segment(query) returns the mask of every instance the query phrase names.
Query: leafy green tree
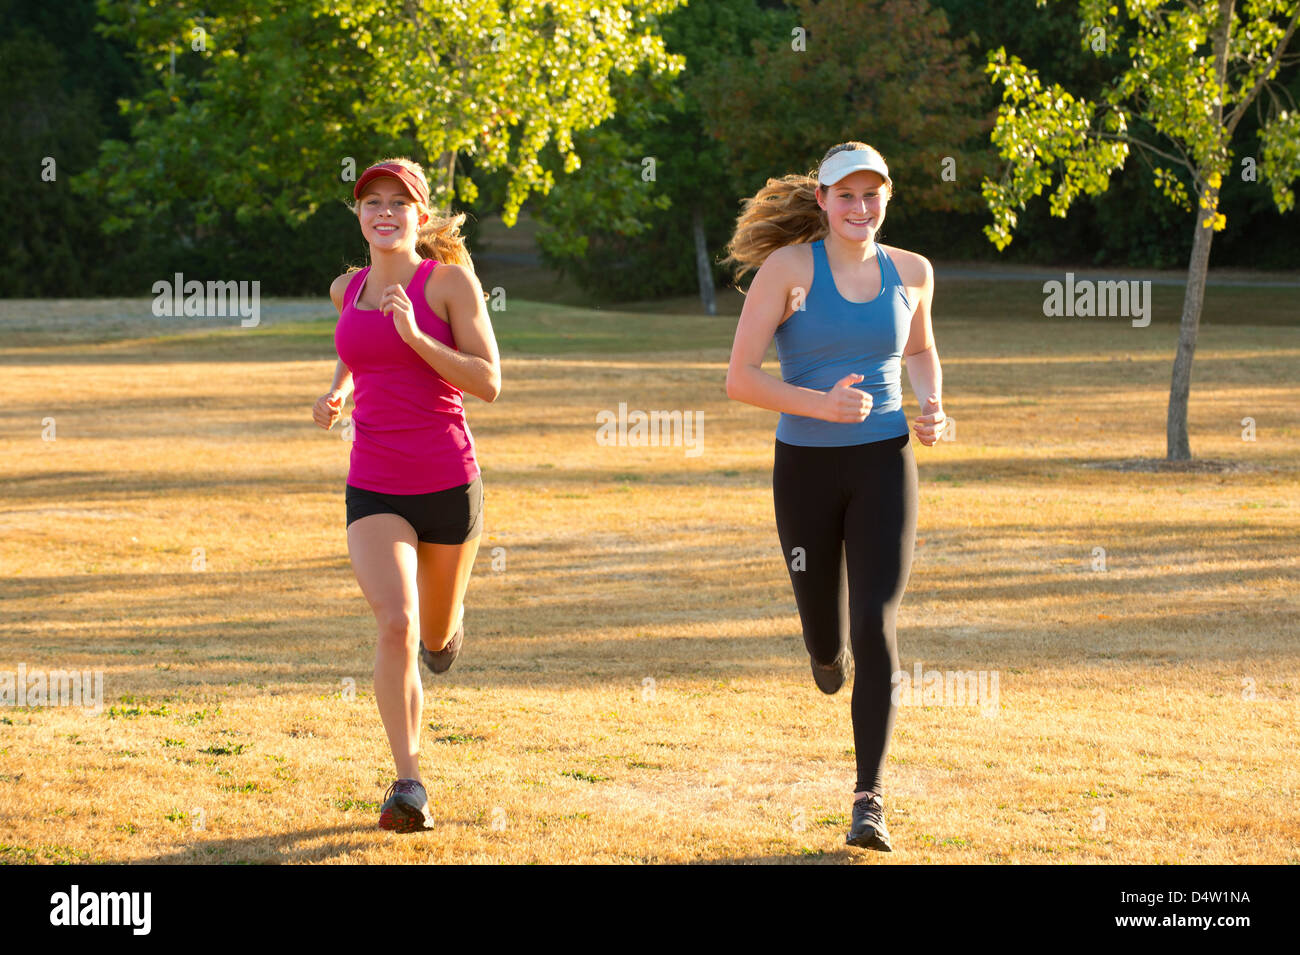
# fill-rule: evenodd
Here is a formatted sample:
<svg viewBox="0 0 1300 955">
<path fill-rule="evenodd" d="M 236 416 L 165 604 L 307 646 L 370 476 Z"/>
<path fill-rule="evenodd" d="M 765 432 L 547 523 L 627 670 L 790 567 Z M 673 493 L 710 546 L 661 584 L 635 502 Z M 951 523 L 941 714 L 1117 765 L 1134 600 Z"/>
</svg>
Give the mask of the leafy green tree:
<svg viewBox="0 0 1300 955">
<path fill-rule="evenodd" d="M 114 99 L 133 90 L 138 77 L 118 50 L 94 33 L 94 0 L 64 0 L 55 6 L 43 0 L 0 0 L 0 144 L 0 175 L 23 200 L 0 206 L 0 297 L 101 294 L 108 278 L 119 272 L 138 247 L 135 243 L 125 250 L 95 241 L 102 212 L 99 203 L 88 203 L 68 187 L 76 173 L 95 161 L 100 138 L 124 128 L 115 123 Z"/>
<path fill-rule="evenodd" d="M 122 229 L 141 219 L 170 223 L 182 233 L 214 228 L 228 209 L 244 224 L 269 210 L 285 221 L 301 222 L 338 193 L 339 182 L 356 175 L 359 163 L 409 143 L 416 158 L 432 161 L 434 202 L 475 201 L 479 188 L 469 176 L 457 177 L 458 159 L 474 156 L 477 169 L 507 169 L 503 218 L 511 225 L 528 193 L 550 189 L 555 177 L 538 162 L 539 151 L 553 139 L 568 173 L 581 164 L 572 146 L 573 131 L 594 126 L 613 113 L 609 74 L 631 72 L 644 62 L 664 72 L 682 68 L 655 33 L 658 20 L 681 0 L 634 0 L 617 7 L 594 0 L 554 0 L 545 4 L 512 4 L 494 0 L 408 0 L 404 4 L 365 0 L 99 0 L 104 32 L 130 39 L 159 78 L 158 87 L 122 106 L 132 119 L 132 142 L 106 141 L 97 166 L 78 181 L 87 193 L 101 195 L 115 208 L 109 229 Z"/>
<path fill-rule="evenodd" d="M 79 202 L 62 187 L 79 165 L 93 159 L 99 124 L 92 97 L 84 91 L 68 94 L 61 85 L 66 69 L 62 50 L 25 28 L 0 39 L 0 87 L 7 107 L 0 115 L 0 140 L 6 145 L 0 152 L 0 170 L 20 201 L 9 201 L 0 213 L 0 244 L 0 294 L 6 296 L 38 296 L 44 288 L 76 288 L 85 280 L 85 267 L 81 260 L 89 251 L 76 242 L 77 229 L 69 229 L 69 223 L 87 218 Z"/>
<path fill-rule="evenodd" d="M 1081 0 L 1082 44 L 1100 55 L 1126 50 L 1129 65 L 1092 101 L 1075 97 L 1056 83 L 1042 84 L 1037 73 L 1001 48 L 990 53 L 987 70 L 1004 89 L 992 138 L 1008 165 L 1002 181 L 984 180 L 983 195 L 995 219 L 985 232 L 999 250 L 1011 242 L 1019 208 L 1058 178 L 1049 202 L 1052 214 L 1064 217 L 1076 196 L 1105 192 L 1113 172 L 1123 167 L 1133 146 L 1150 159 L 1151 177 L 1166 197 L 1190 213 L 1194 209 L 1193 238 L 1167 417 L 1167 459 L 1190 460 L 1187 415 L 1191 373 L 1213 234 L 1227 226 L 1218 202 L 1225 178 L 1233 174 L 1267 183 L 1276 207 L 1285 212 L 1295 205 L 1291 185 L 1300 172 L 1300 114 L 1288 99 L 1271 96 L 1259 134 L 1262 155 L 1234 161 L 1232 140 L 1244 116 L 1275 77 L 1300 19 L 1298 0 L 1262 0 L 1162 3 L 1151 0 L 1130 0 L 1123 16 L 1105 0 Z"/>
<path fill-rule="evenodd" d="M 977 182 L 983 169 L 974 152 L 991 122 L 978 104 L 986 89 L 961 40 L 948 37 L 946 16 L 921 0 L 801 0 L 788 8 L 764 8 L 751 0 L 719 0 L 678 10 L 662 24 L 667 48 L 686 57 L 687 69 L 669 88 L 643 80 L 633 97 L 644 107 L 627 111 L 586 136 L 600 145 L 591 164 L 546 200 L 540 214 L 549 227 L 537 237 L 549 260 L 574 273 L 585 286 L 605 292 L 633 288 L 637 297 L 670 294 L 696 285 L 705 311 L 713 314 L 715 267 L 708 247 L 719 248 L 734 224 L 740 197 L 752 194 L 767 177 L 812 170 L 830 145 L 849 139 L 866 139 L 886 154 L 901 201 L 891 211 L 892 228 L 905 235 L 907 221 L 936 209 L 977 209 L 978 194 L 942 176 L 945 160 L 951 160 L 956 176 Z M 608 192 L 616 195 L 593 212 L 593 200 Z"/>
<path fill-rule="evenodd" d="M 980 182 L 977 177 L 962 182 L 976 198 L 977 207 L 968 212 L 927 213 L 908 234 L 917 233 L 918 248 L 930 249 L 941 258 L 1049 263 L 1070 262 L 1097 264 L 1119 263 L 1163 269 L 1187 260 L 1182 223 L 1162 195 L 1146 178 L 1126 177 L 1101 196 L 1087 198 L 1074 207 L 1068 223 L 1050 215 L 1045 203 L 1028 207 L 1017 222 L 1017 242 L 1003 252 L 993 248 L 981 231 L 988 220 L 987 208 L 979 200 Z M 1004 0 L 995 4 L 982 0 L 930 0 L 947 13 L 953 35 L 970 35 L 981 64 L 987 50 L 1002 46 L 1014 51 L 1047 82 L 1056 82 L 1078 95 L 1095 96 L 1121 65 L 1078 44 L 1079 24 L 1075 11 L 1063 3 L 1036 9 L 1035 0 Z M 996 115 L 1001 90 L 985 81 L 979 107 L 990 116 Z M 1001 166 L 994 146 L 986 138 L 981 147 L 989 173 Z"/>
<path fill-rule="evenodd" d="M 705 313 L 716 314 L 715 281 L 726 273 L 712 261 L 735 220 L 737 197 L 753 187 L 728 170 L 729 145 L 708 132 L 697 86 L 702 65 L 724 58 L 742 59 L 755 39 L 789 35 L 794 18 L 788 8 L 764 9 L 754 0 L 713 0 L 685 5 L 664 18 L 660 28 L 668 51 L 685 58 L 686 70 L 672 77 L 643 68 L 626 77 L 616 76 L 612 89 L 620 107 L 615 117 L 574 137 L 584 161 L 582 169 L 561 180 L 539 205 L 537 241 L 545 263 L 595 294 L 608 299 L 650 299 L 697 288 Z"/>
<path fill-rule="evenodd" d="M 976 141 L 990 126 L 979 105 L 984 90 L 978 69 L 970 62 L 968 38 L 949 36 L 947 15 L 921 0 L 797 0 L 794 32 L 754 43 L 752 54 L 719 59 L 703 67 L 708 77 L 698 87 L 711 135 L 727 145 L 729 168 L 753 189 L 768 176 L 813 170 L 829 146 L 845 140 L 864 140 L 879 149 L 889 162 L 899 201 L 889 214 L 896 223 L 919 210 L 972 209 L 979 198 L 942 174 L 949 164 L 959 180 L 980 177 L 982 163 Z"/>
</svg>

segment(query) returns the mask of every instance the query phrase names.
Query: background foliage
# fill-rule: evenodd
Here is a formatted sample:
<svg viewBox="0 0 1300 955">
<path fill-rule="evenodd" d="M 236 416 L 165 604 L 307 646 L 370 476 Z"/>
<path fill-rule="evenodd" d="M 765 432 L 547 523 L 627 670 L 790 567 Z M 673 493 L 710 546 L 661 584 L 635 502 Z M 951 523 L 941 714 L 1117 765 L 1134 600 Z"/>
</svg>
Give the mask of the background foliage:
<svg viewBox="0 0 1300 955">
<path fill-rule="evenodd" d="M 200 10 L 184 3 L 0 0 L 0 166 L 21 200 L 0 207 L 0 296 L 144 295 L 154 278 L 173 272 L 262 279 L 264 294 L 319 294 L 344 265 L 365 261 L 365 250 L 338 179 L 337 157 L 406 154 L 436 166 L 439 150 L 458 149 L 451 208 L 482 219 L 519 202 L 541 223 L 538 240 L 545 262 L 603 298 L 630 300 L 696 292 L 691 217 L 701 215 L 712 257 L 718 259 L 740 205 L 769 176 L 809 171 L 833 142 L 864 138 L 885 152 L 900 188 L 883 238 L 941 260 L 1179 268 L 1187 263 L 1191 239 L 1181 212 L 1162 197 L 1145 171 L 1115 176 L 1107 193 L 1079 199 L 1067 220 L 1049 218 L 1046 199 L 1031 202 L 1019 217 L 1016 242 L 999 254 L 982 234 L 991 217 L 978 203 L 980 175 L 998 162 L 986 132 L 1001 92 L 981 74 L 985 51 L 1002 45 L 1048 81 L 1092 98 L 1115 66 L 1084 51 L 1074 5 L 940 0 L 783 2 L 697 0 L 664 13 L 653 26 L 668 56 L 683 57 L 685 69 L 653 69 L 666 58 L 641 50 L 634 66 L 612 41 L 606 78 L 612 115 L 587 129 L 571 114 L 573 162 L 554 135 L 536 149 L 536 168 L 518 160 L 524 129 L 507 114 L 541 108 L 537 80 L 483 57 L 457 102 L 442 105 L 420 92 L 432 70 L 442 87 L 460 83 L 425 53 L 376 54 L 377 37 L 405 35 L 395 25 L 376 25 L 382 4 L 237 0 L 204 3 L 202 14 L 241 41 L 193 54 L 185 30 Z M 1295 268 L 1296 211 L 1278 214 L 1265 187 L 1228 179 L 1219 202 L 1231 226 L 1215 240 L 1211 267 Z M 1258 116 L 1252 111 L 1236 134 L 1242 155 L 1259 155 Z M 1300 70 L 1292 63 L 1279 79 L 1292 99 L 1300 94 Z M 957 158 L 958 180 L 942 184 L 937 163 L 943 155 Z M 50 155 L 59 163 L 56 183 L 40 181 L 40 161 Z M 807 51 L 790 50 L 795 26 L 805 30 Z M 471 153 L 469 139 L 486 128 L 490 141 Z M 654 159 L 654 180 L 644 177 L 646 156 Z M 473 23 L 447 35 L 465 38 Z M 177 48 L 174 75 L 166 50 Z"/>
</svg>

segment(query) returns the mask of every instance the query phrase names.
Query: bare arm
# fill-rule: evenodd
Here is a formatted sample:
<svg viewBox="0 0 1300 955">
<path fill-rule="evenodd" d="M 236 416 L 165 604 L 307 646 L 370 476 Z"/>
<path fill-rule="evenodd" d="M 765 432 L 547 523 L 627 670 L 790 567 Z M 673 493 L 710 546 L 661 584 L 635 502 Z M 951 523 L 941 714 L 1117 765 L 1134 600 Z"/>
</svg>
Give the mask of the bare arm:
<svg viewBox="0 0 1300 955">
<path fill-rule="evenodd" d="M 909 380 L 919 403 L 924 406 L 929 397 L 934 396 L 938 398 L 938 404 L 942 406 L 942 372 L 936 346 L 932 343 L 930 347 L 924 351 L 914 354 L 905 356 Z"/>
<path fill-rule="evenodd" d="M 353 386 L 352 372 L 341 359 L 337 360 L 333 378 L 329 392 L 319 398 L 313 409 L 313 420 L 328 431 L 341 416 L 343 405 Z M 350 275 L 346 274 L 338 277 L 331 285 L 330 294 L 332 301 L 341 314 L 342 308 L 342 298 Z"/>
<path fill-rule="evenodd" d="M 407 343 L 446 381 L 462 391 L 492 403 L 500 394 L 501 380 L 498 349 L 478 278 L 472 270 L 454 263 L 438 266 L 439 295 L 444 301 L 456 348 L 451 348 L 422 332 Z"/>
<path fill-rule="evenodd" d="M 340 358 L 336 363 L 335 371 L 329 394 L 346 396 L 352 392 L 353 384 L 351 371 Z M 341 315 L 343 304 L 343 298 L 351 273 L 347 273 L 338 277 L 331 285 L 330 292 L 333 303 Z"/>
<path fill-rule="evenodd" d="M 920 405 L 922 414 L 913 420 L 914 429 L 922 445 L 931 446 L 937 441 L 946 423 L 946 417 L 942 409 L 942 372 L 932 331 L 931 316 L 934 283 L 932 266 L 925 258 L 916 256 L 923 268 L 917 306 L 913 314 L 908 341 L 903 350 L 910 383 Z"/>
<path fill-rule="evenodd" d="M 871 407 L 871 394 L 851 387 L 852 380 L 862 381 L 861 375 L 848 375 L 827 392 L 789 384 L 763 371 L 761 365 L 765 354 L 782 319 L 790 312 L 789 301 L 794 250 L 787 247 L 771 254 L 759 269 L 746 295 L 733 344 L 726 381 L 726 392 L 729 398 L 769 410 L 839 422 L 864 421 Z"/>
<path fill-rule="evenodd" d="M 346 398 L 351 393 L 353 386 L 352 372 L 340 358 L 336 363 L 336 366 L 329 393 Z"/>
</svg>

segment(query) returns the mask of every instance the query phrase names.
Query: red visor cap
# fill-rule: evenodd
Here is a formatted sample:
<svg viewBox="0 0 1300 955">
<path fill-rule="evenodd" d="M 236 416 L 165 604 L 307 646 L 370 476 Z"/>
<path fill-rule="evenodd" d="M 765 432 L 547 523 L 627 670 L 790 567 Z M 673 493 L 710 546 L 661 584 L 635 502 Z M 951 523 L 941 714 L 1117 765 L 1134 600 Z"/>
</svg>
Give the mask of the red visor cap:
<svg viewBox="0 0 1300 955">
<path fill-rule="evenodd" d="M 395 163 L 380 163 L 366 169 L 358 179 L 354 187 L 354 198 L 360 198 L 365 187 L 375 179 L 383 177 L 395 178 L 404 185 L 410 196 L 428 206 L 429 198 L 427 190 L 418 175 L 403 165 Z"/>
</svg>

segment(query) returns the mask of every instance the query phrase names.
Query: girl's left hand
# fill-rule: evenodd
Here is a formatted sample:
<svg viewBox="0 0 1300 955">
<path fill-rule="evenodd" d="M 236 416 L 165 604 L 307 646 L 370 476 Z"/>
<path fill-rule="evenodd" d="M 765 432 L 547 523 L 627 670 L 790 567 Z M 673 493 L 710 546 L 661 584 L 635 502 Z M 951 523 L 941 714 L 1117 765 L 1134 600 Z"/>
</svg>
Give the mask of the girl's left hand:
<svg viewBox="0 0 1300 955">
<path fill-rule="evenodd" d="M 403 287 L 398 283 L 385 288 L 379 310 L 387 315 L 391 313 L 395 329 L 404 341 L 410 344 L 422 334 L 415 322 L 413 306 Z"/>
<path fill-rule="evenodd" d="M 937 395 L 931 394 L 922 408 L 923 414 L 914 419 L 914 427 L 918 440 L 925 446 L 933 446 L 939 439 L 947 424 L 947 419 Z"/>
</svg>

